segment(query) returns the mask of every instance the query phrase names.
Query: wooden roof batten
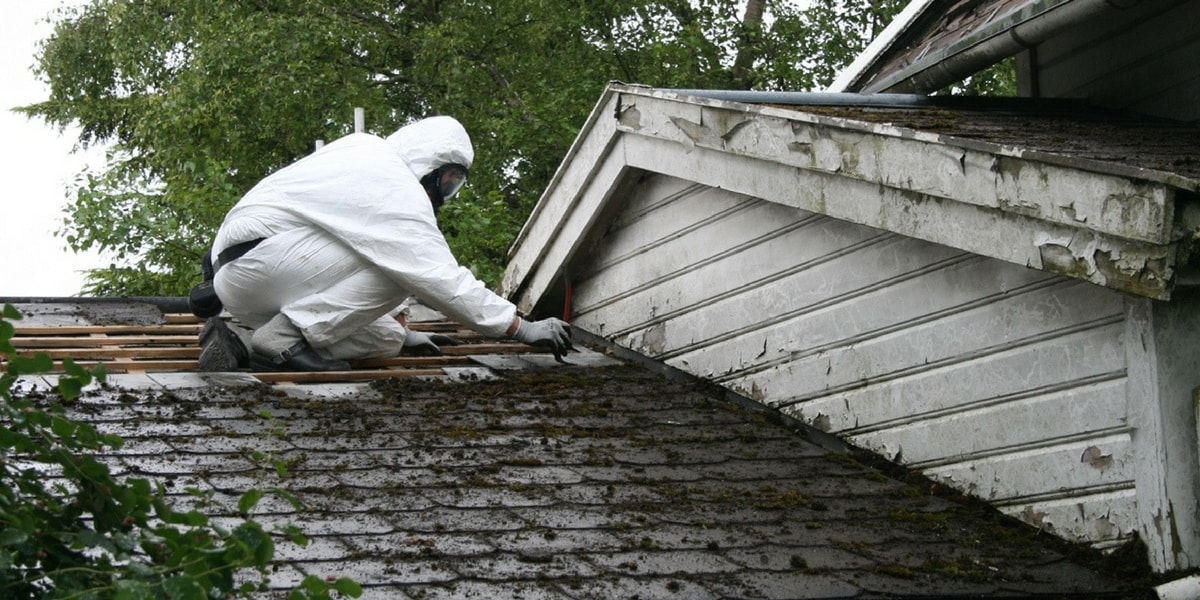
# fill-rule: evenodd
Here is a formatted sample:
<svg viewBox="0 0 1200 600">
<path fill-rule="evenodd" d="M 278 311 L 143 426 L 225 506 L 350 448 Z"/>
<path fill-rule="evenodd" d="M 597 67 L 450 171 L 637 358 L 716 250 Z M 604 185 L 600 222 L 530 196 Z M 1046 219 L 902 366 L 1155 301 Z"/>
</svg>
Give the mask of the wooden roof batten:
<svg viewBox="0 0 1200 600">
<path fill-rule="evenodd" d="M 844 116 L 830 116 L 798 106 L 772 106 L 700 96 L 693 91 L 667 90 L 613 83 L 607 89 L 515 243 L 501 287 L 524 310 L 532 309 L 586 244 L 592 227 L 603 220 L 628 173 L 644 171 L 664 174 L 1066 276 L 1149 298 L 1169 299 L 1184 246 L 1200 227 L 1175 206 L 1178 197 L 1195 197 L 1200 181 L 1190 175 L 994 142 Z"/>
<path fill-rule="evenodd" d="M 192 315 L 183 313 L 163 313 L 158 323 L 143 322 L 98 324 L 89 322 L 28 324 L 22 321 L 14 322 L 15 335 L 9 340 L 20 356 L 47 355 L 53 362 L 52 373 L 62 372 L 68 359 L 83 367 L 102 365 L 109 374 L 142 374 L 198 371 L 198 359 L 201 351 L 197 338 L 204 323 Z M 402 356 L 353 361 L 351 370 L 327 372 L 281 372 L 245 370 L 246 380 L 270 384 L 338 383 L 367 382 L 394 377 L 447 377 L 452 370 L 482 366 L 477 358 L 488 355 L 545 354 L 544 349 L 510 341 L 497 341 L 463 328 L 456 323 L 444 319 L 411 323 L 414 330 L 446 334 L 461 343 L 442 347 L 440 356 Z M 76 298 L 72 300 L 103 306 L 98 300 L 112 306 L 140 304 L 136 300 Z M 70 306 L 69 299 L 57 299 L 57 303 L 34 302 L 51 306 Z"/>
</svg>

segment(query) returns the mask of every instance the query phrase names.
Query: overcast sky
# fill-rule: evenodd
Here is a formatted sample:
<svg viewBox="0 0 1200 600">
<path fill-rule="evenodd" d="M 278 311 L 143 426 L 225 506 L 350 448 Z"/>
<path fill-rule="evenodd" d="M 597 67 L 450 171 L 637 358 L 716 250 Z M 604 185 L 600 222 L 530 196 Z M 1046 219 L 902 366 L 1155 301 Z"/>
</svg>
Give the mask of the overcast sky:
<svg viewBox="0 0 1200 600">
<path fill-rule="evenodd" d="M 79 155 L 71 152 L 75 138 L 70 130 L 62 135 L 39 120 L 30 120 L 8 109 L 46 99 L 48 92 L 30 73 L 37 42 L 49 35 L 51 28 L 41 20 L 63 4 L 79 5 L 85 0 L 21 0 L 6 2 L 0 24 L 0 101 L 0 163 L 4 193 L 0 197 L 0 297 L 19 296 L 62 296 L 77 295 L 82 285 L 81 270 L 106 264 L 98 255 L 80 256 L 67 250 L 65 242 L 54 234 L 61 226 L 66 188 L 87 162 L 104 160 L 102 150 Z"/>
</svg>

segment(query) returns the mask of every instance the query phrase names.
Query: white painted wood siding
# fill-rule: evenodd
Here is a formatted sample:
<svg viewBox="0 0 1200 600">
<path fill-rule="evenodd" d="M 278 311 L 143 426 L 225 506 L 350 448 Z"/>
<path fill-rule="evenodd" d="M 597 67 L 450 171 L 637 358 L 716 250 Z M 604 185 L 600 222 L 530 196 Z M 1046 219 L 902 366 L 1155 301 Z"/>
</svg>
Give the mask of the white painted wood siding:
<svg viewBox="0 0 1200 600">
<path fill-rule="evenodd" d="M 1039 94 L 1045 97 L 1083 97 L 1099 105 L 1188 121 L 1200 119 L 1200 63 L 1200 38 L 1195 31 L 1200 19 L 1200 0 L 1160 0 L 1139 3 L 1087 27 L 1077 27 L 1044 43 L 1037 50 Z"/>
<path fill-rule="evenodd" d="M 1121 295 L 1101 287 L 668 176 L 655 174 L 641 181 L 623 200 L 623 207 L 583 264 L 573 266 L 573 322 L 634 350 L 723 385 L 996 504 L 1002 510 L 1068 538 L 1104 545 L 1117 542 L 1137 530 L 1133 450 L 1126 418 L 1126 305 Z"/>
</svg>

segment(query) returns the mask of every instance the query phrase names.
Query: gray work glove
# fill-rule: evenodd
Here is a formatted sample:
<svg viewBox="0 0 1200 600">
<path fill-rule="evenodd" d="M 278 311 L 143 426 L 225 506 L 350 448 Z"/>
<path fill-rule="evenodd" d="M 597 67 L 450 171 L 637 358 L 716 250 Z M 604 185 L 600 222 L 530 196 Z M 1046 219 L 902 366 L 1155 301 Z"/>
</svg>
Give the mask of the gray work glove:
<svg viewBox="0 0 1200 600">
<path fill-rule="evenodd" d="M 563 357 L 568 351 L 573 349 L 570 324 L 556 318 L 549 318 L 533 322 L 520 318 L 517 330 L 513 333 L 513 338 L 525 344 L 546 347 L 552 351 L 557 361 L 565 364 Z"/>
<path fill-rule="evenodd" d="M 441 346 L 459 345 L 461 342 L 451 337 L 439 334 L 428 334 L 418 331 L 408 330 L 403 345 L 402 353 L 420 356 L 442 356 Z"/>
</svg>

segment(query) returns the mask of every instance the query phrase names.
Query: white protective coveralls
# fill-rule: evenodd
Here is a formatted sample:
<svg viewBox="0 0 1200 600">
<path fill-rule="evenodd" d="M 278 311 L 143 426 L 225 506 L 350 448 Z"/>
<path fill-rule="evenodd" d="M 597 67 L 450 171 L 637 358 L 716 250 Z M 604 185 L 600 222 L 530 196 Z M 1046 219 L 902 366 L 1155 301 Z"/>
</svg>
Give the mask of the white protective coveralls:
<svg viewBox="0 0 1200 600">
<path fill-rule="evenodd" d="M 503 337 L 516 318 L 516 306 L 487 289 L 469 270 L 458 265 L 437 225 L 434 211 L 420 178 L 447 163 L 471 166 L 473 151 L 467 131 L 452 117 L 433 117 L 407 125 L 385 139 L 360 132 L 346 136 L 262 180 L 231 209 L 215 237 L 212 256 L 235 244 L 259 238 L 267 238 L 240 258 L 218 267 L 213 286 L 228 312 L 249 327 L 258 328 L 280 314 L 286 316 L 321 357 L 342 360 L 398 355 L 407 330 L 391 316 L 410 295 L 455 320 L 489 336 Z"/>
</svg>

